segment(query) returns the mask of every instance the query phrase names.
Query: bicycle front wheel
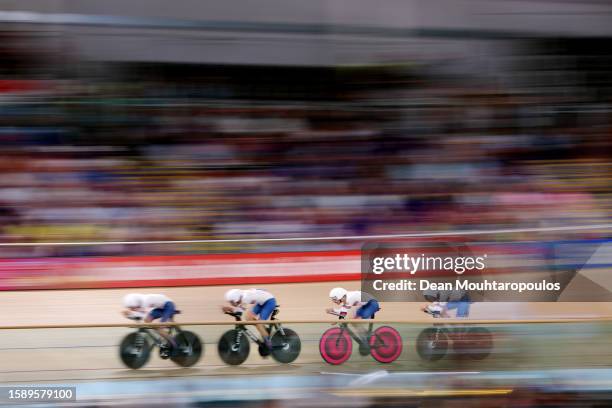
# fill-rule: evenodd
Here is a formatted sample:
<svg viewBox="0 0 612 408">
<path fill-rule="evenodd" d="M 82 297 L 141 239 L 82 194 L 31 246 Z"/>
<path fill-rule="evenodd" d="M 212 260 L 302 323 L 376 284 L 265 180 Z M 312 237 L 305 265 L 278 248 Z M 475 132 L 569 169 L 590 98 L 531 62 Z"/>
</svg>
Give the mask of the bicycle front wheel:
<svg viewBox="0 0 612 408">
<path fill-rule="evenodd" d="M 448 337 L 442 330 L 435 328 L 426 328 L 418 335 L 416 343 L 416 351 L 423 360 L 432 361 L 436 361 L 441 359 L 446 355 L 448 347 Z"/>
<path fill-rule="evenodd" d="M 147 339 L 145 334 L 138 332 L 134 332 L 125 336 L 120 345 L 119 349 L 120 358 L 127 367 L 134 369 L 138 369 L 145 365 L 149 359 L 152 346 Z"/>
<path fill-rule="evenodd" d="M 240 365 L 246 360 L 249 354 L 250 348 L 249 342 L 246 335 L 240 330 L 232 329 L 223 334 L 218 343 L 218 350 L 220 358 L 227 364 L 232 365 Z"/>
<path fill-rule="evenodd" d="M 336 328 L 331 328 L 324 332 L 320 340 L 319 346 L 319 350 L 322 357 L 327 363 L 334 365 L 338 365 L 343 363 L 348 360 L 352 352 L 352 340 L 346 330 L 335 327 Z"/>
</svg>

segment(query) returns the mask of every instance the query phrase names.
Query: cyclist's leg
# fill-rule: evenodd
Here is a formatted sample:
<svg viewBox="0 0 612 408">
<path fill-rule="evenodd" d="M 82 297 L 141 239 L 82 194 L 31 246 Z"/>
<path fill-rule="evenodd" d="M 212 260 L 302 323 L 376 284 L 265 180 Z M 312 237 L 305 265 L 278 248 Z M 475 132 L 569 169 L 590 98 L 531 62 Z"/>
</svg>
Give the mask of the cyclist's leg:
<svg viewBox="0 0 612 408">
<path fill-rule="evenodd" d="M 374 319 L 376 313 L 380 308 L 378 302 L 375 300 L 369 300 L 366 304 L 362 306 L 356 311 L 355 316 L 356 319 Z M 367 342 L 366 337 L 368 333 L 367 329 L 364 324 L 353 325 L 356 332 Z"/>
<path fill-rule="evenodd" d="M 380 306 L 376 300 L 370 300 L 356 311 L 356 315 L 355 318 L 362 319 L 374 319 L 376 312 L 380 311 Z"/>
<path fill-rule="evenodd" d="M 469 301 L 461 301 L 458 306 L 457 309 L 456 317 L 459 318 L 465 318 L 469 317 L 470 303 Z"/>
<path fill-rule="evenodd" d="M 452 301 L 447 303 L 446 308 L 447 310 L 451 310 L 456 309 L 456 318 L 466 318 L 469 316 L 470 304 L 469 298 L 465 298 L 458 301 Z"/>
<path fill-rule="evenodd" d="M 277 305 L 275 298 L 271 298 L 262 305 L 262 309 L 259 316 L 261 320 L 269 320 L 271 316 Z M 270 335 L 264 326 L 265 325 L 259 325 L 258 329 L 261 335 L 264 342 L 267 346 L 271 348 L 272 344 L 271 342 Z"/>
<path fill-rule="evenodd" d="M 157 319 L 159 319 L 161 317 L 163 309 L 157 308 L 159 309 L 154 309 L 149 312 L 146 316 L 144 320 L 145 323 L 150 323 Z"/>
<path fill-rule="evenodd" d="M 262 305 L 256 304 L 250 309 L 245 310 L 244 315 L 244 319 L 247 321 L 253 321 L 258 320 L 258 315 L 260 314 L 262 307 Z M 258 326 L 257 324 L 256 327 Z"/>
<path fill-rule="evenodd" d="M 144 320 L 145 323 L 151 323 L 158 319 L 162 316 L 163 312 L 163 308 L 158 308 L 151 310 L 147 315 Z M 165 337 L 162 332 L 160 332 L 159 328 L 154 328 L 155 332 L 159 334 L 161 337 L 165 339 Z"/>
<path fill-rule="evenodd" d="M 150 322 L 156 319 L 160 319 L 160 322 L 173 322 L 173 317 L 176 312 L 176 308 L 174 303 L 170 301 L 165 303 L 163 308 L 153 309 L 150 313 L 148 317 Z M 176 346 L 175 342 L 173 338 L 170 334 L 170 330 L 165 328 L 159 327 L 154 328 L 167 342 L 173 346 Z"/>
<path fill-rule="evenodd" d="M 447 307 L 448 310 L 456 309 L 456 318 L 468 318 L 470 306 L 470 302 L 468 298 L 466 298 L 458 301 L 448 302 Z M 461 340 L 467 331 L 467 327 L 463 325 L 454 325 L 452 332 L 453 335 L 456 340 Z"/>
<path fill-rule="evenodd" d="M 446 310 L 453 310 L 457 308 L 459 304 L 459 302 L 457 301 L 450 301 L 446 303 Z"/>
<path fill-rule="evenodd" d="M 251 321 L 258 320 L 268 320 L 276 307 L 276 302 L 275 298 L 271 298 L 262 305 L 256 304 L 251 310 L 246 312 L 246 319 Z M 255 326 L 265 343 L 269 343 L 269 335 L 266 330 L 265 326 L 261 324 L 254 325 Z"/>
</svg>

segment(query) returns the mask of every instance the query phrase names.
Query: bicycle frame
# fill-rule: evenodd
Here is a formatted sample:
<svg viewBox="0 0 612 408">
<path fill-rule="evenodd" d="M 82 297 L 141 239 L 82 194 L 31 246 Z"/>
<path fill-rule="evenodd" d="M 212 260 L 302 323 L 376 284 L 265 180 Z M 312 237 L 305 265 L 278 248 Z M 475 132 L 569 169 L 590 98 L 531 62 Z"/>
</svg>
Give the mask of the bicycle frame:
<svg viewBox="0 0 612 408">
<path fill-rule="evenodd" d="M 142 333 L 152 340 L 157 347 L 161 347 L 165 345 L 166 339 L 154 329 L 146 327 L 142 327 L 138 329 L 138 333 Z M 172 326 L 169 333 L 173 337 L 181 331 L 178 327 Z"/>
<path fill-rule="evenodd" d="M 252 341 L 257 344 L 261 342 L 258 336 L 255 334 L 244 325 L 236 325 L 235 328 L 238 332 L 237 341 L 239 341 L 243 333 Z M 270 324 L 265 326 L 266 330 L 271 337 L 274 331 L 279 331 L 282 335 L 286 335 L 285 334 L 280 324 Z M 236 321 L 242 321 L 242 312 L 238 313 L 225 313 L 234 317 Z M 270 320 L 276 320 L 275 317 L 278 312 L 278 309 L 275 309 L 271 315 Z"/>
<path fill-rule="evenodd" d="M 448 327 L 443 321 L 438 323 L 433 323 L 433 327 L 435 328 L 436 332 L 436 340 L 439 333 L 446 331 L 453 334 L 461 334 L 465 328 L 461 326 Z M 433 313 L 424 309 L 424 313 L 431 315 L 435 319 L 443 319 L 439 313 Z"/>
<path fill-rule="evenodd" d="M 342 364 L 349 359 L 353 349 L 353 340 L 359 346 L 358 351 L 361 356 L 365 356 L 369 355 L 375 360 L 381 363 L 392 363 L 401 355 L 402 349 L 402 341 L 401 336 L 397 330 L 390 326 L 381 325 L 375 329 L 375 322 L 372 318 L 362 322 L 352 323 L 343 321 L 347 313 L 328 310 L 329 314 L 338 316 L 339 320 L 332 325 L 336 327 L 325 330 L 319 341 L 319 351 L 324 361 L 333 365 Z M 355 324 L 363 324 L 367 325 L 367 329 L 356 328 Z"/>
<path fill-rule="evenodd" d="M 341 334 L 346 330 L 352 339 L 353 339 L 360 345 L 369 346 L 368 341 L 372 335 L 376 336 L 377 341 L 380 341 L 377 334 L 373 332 L 373 328 L 374 322 L 370 322 L 364 339 L 361 338 L 354 330 L 350 328 L 349 324 L 345 323 L 338 323 L 341 330 Z M 345 316 L 341 314 L 337 313 L 330 313 L 339 317 L 339 320 L 344 320 Z"/>
</svg>

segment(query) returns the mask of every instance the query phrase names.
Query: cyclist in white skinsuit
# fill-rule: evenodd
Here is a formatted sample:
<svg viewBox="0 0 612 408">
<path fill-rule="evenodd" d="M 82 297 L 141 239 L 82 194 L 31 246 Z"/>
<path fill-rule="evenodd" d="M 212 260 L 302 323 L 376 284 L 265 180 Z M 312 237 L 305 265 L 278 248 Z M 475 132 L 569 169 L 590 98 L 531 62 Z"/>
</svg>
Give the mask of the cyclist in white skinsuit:
<svg viewBox="0 0 612 408">
<path fill-rule="evenodd" d="M 456 318 L 467 318 L 469 315 L 470 303 L 470 298 L 468 292 L 464 290 L 427 290 L 422 293 L 427 301 L 431 302 L 429 304 L 421 308 L 421 310 L 427 311 L 435 315 L 439 315 L 441 317 L 449 317 L 448 310 L 456 309 Z"/>
<path fill-rule="evenodd" d="M 230 307 L 226 306 L 222 307 L 224 312 L 235 312 L 237 309 L 241 311 L 245 310 L 245 319 L 249 321 L 264 320 L 268 320 L 277 306 L 277 303 L 274 295 L 267 291 L 260 289 L 253 289 L 245 290 L 233 289 L 226 292 L 225 298 L 232 306 Z M 260 334 L 264 343 L 270 348 L 271 342 L 269 335 L 263 325 L 257 323 L 256 328 Z M 252 305 L 251 310 L 241 307 L 244 305 Z"/>
<path fill-rule="evenodd" d="M 130 294 L 125 297 L 123 302 L 126 309 L 123 313 L 127 318 L 134 319 L 144 319 L 144 323 L 149 323 L 159 318 L 161 322 L 174 322 L 173 317 L 176 313 L 176 307 L 174 302 L 169 298 L 162 294 Z M 175 341 L 166 329 L 156 326 L 155 330 L 167 341 L 171 348 L 177 347 Z M 163 349 L 162 354 L 167 355 L 171 352 L 169 349 Z"/>
<path fill-rule="evenodd" d="M 354 311 L 352 318 L 359 319 L 373 319 L 380 308 L 378 301 L 371 295 L 365 292 L 359 291 L 349 291 L 346 296 L 346 305 Z"/>
<path fill-rule="evenodd" d="M 359 291 L 348 291 L 343 288 L 334 288 L 330 291 L 329 296 L 333 303 L 341 307 L 340 309 L 332 308 L 325 309 L 327 313 L 341 313 L 345 311 L 350 312 L 350 317 L 356 319 L 374 319 L 375 315 L 380 309 L 378 301 L 371 295 L 365 292 Z M 353 326 L 358 335 L 366 340 L 367 331 L 365 326 L 359 324 Z M 366 346 L 360 347 L 361 352 L 367 354 L 367 340 L 363 341 Z"/>
<path fill-rule="evenodd" d="M 330 291 L 330 298 L 332 302 L 344 309 L 351 311 L 351 318 L 360 319 L 370 319 L 375 317 L 375 313 L 379 311 L 380 307 L 378 301 L 371 295 L 365 292 L 359 291 L 347 291 L 342 288 L 335 288 Z M 329 308 L 325 311 L 330 313 L 339 311 L 337 309 Z"/>
</svg>

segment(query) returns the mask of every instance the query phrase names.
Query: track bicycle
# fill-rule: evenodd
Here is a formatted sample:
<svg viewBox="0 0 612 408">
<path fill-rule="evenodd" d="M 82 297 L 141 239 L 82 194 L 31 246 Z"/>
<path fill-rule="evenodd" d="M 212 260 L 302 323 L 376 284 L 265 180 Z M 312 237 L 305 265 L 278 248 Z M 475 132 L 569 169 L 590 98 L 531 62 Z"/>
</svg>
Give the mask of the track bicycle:
<svg viewBox="0 0 612 408">
<path fill-rule="evenodd" d="M 369 323 L 365 336 L 360 335 L 346 323 L 342 322 L 336 326 L 325 331 L 322 336 L 319 343 L 319 350 L 322 357 L 327 363 L 334 365 L 338 365 L 343 363 L 348 360 L 352 353 L 353 339 L 359 346 L 359 353 L 363 356 L 371 355 L 377 361 L 381 363 L 390 363 L 394 361 L 401 355 L 402 349 L 402 338 L 397 330 L 389 326 L 381 326 L 373 330 L 373 322 Z M 345 320 L 346 313 L 329 312 L 329 314 L 338 316 L 339 320 Z"/>
<path fill-rule="evenodd" d="M 169 359 L 178 365 L 184 367 L 190 367 L 197 363 L 201 357 L 204 351 L 204 346 L 197 335 L 191 331 L 183 330 L 177 326 L 170 326 L 169 333 L 175 341 L 176 347 L 172 347 L 165 338 L 158 333 L 154 328 L 148 327 L 141 327 L 136 331 L 129 334 L 124 337 L 120 344 L 119 349 L 120 358 L 127 367 L 134 369 L 138 369 L 144 366 L 148 361 L 150 357 L 153 347 L 159 347 L 159 354 L 162 359 Z M 142 320 L 139 318 L 132 318 L 132 320 Z"/>
<path fill-rule="evenodd" d="M 453 349 L 457 355 L 469 357 L 474 360 L 482 360 L 489 356 L 493 347 L 493 337 L 490 331 L 483 327 L 468 327 L 464 326 L 456 327 L 449 327 L 441 323 L 428 328 L 423 329 L 418 336 L 415 344 L 417 353 L 423 360 L 432 361 L 436 361 L 442 359 L 448 352 L 449 344 L 452 344 Z M 441 317 L 440 313 L 432 312 L 427 309 L 423 311 L 437 319 Z"/>
<path fill-rule="evenodd" d="M 218 350 L 220 357 L 226 364 L 233 365 L 240 365 L 247 359 L 250 352 L 250 346 L 249 339 L 257 344 L 259 353 L 262 357 L 272 356 L 272 358 L 278 362 L 287 364 L 292 362 L 299 356 L 301 349 L 301 340 L 296 332 L 288 328 L 283 327 L 280 323 L 272 323 L 265 326 L 267 332 L 270 336 L 271 345 L 271 349 L 264 343 L 260 337 L 251 330 L 245 324 L 237 324 L 234 329 L 229 330 L 222 335 L 218 343 Z M 242 312 L 225 312 L 234 318 L 238 322 L 242 321 Z M 272 313 L 270 317 L 271 321 L 276 320 L 276 316 L 279 312 L 278 305 Z"/>
</svg>

